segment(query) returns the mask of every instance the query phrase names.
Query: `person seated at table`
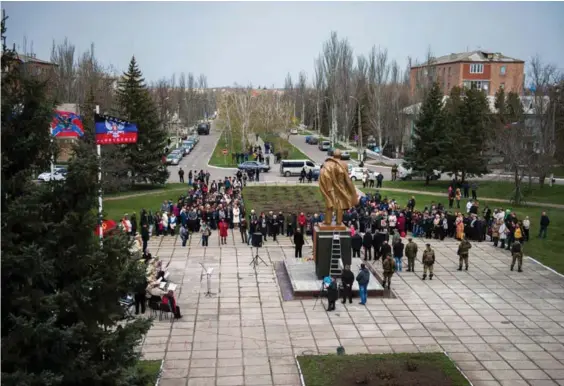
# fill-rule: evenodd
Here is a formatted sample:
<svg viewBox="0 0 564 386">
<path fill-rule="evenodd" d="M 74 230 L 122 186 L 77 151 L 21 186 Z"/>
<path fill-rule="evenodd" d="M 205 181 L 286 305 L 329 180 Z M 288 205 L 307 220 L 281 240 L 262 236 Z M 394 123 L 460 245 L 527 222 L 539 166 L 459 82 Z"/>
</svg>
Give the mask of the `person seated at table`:
<svg viewBox="0 0 564 386">
<path fill-rule="evenodd" d="M 167 305 L 168 305 L 170 310 L 174 315 L 176 319 L 178 319 L 182 317 L 181 313 L 180 312 L 180 308 L 176 305 L 176 301 L 174 296 L 174 292 L 170 289 L 167 294 L 162 298 L 162 304 Z"/>
<path fill-rule="evenodd" d="M 155 308 L 151 305 L 157 304 L 161 302 L 162 297 L 166 295 L 166 292 L 161 289 L 160 287 L 160 283 L 156 281 L 153 281 L 148 284 L 147 288 L 147 292 L 149 296 L 149 304 L 150 308 Z"/>
</svg>

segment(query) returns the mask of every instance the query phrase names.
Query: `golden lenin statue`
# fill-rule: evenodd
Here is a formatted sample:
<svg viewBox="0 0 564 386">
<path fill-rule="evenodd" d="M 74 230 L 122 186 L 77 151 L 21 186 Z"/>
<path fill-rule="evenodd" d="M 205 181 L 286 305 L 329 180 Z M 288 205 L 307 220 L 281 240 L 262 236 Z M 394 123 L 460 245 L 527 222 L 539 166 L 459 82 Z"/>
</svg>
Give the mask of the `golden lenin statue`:
<svg viewBox="0 0 564 386">
<path fill-rule="evenodd" d="M 358 204 L 358 197 L 356 189 L 352 181 L 349 176 L 347 165 L 341 159 L 341 151 L 336 148 L 332 157 L 327 159 L 320 171 L 319 182 L 320 189 L 324 197 L 326 206 L 324 224 L 331 225 L 332 220 L 333 210 L 336 211 L 336 225 L 341 225 L 343 218 L 343 211 L 352 208 Z"/>
</svg>

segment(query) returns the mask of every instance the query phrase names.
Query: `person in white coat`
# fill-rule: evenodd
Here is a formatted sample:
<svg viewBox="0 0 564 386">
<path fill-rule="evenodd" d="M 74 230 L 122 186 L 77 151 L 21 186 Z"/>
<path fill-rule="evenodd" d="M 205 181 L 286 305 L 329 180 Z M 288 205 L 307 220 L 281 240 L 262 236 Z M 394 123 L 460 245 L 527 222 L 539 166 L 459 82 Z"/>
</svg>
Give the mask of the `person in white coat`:
<svg viewBox="0 0 564 386">
<path fill-rule="evenodd" d="M 161 217 L 162 231 L 162 232 L 163 237 L 168 231 L 169 227 L 169 223 L 168 214 L 165 212 L 163 212 Z"/>
<path fill-rule="evenodd" d="M 499 237 L 501 244 L 501 248 L 503 249 L 505 248 L 505 244 L 507 237 L 507 228 L 504 221 L 502 223 L 499 228 Z"/>
<path fill-rule="evenodd" d="M 233 224 L 236 229 L 239 227 L 240 219 L 240 210 L 237 204 L 236 203 L 233 207 L 232 214 L 233 212 Z"/>
</svg>

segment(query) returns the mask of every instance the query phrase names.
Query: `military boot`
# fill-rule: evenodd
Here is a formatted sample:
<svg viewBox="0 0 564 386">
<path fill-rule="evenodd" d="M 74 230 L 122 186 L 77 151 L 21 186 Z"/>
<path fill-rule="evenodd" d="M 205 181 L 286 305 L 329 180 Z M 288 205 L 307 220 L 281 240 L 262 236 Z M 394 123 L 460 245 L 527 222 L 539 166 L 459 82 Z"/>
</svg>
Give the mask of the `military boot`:
<svg viewBox="0 0 564 386">
<path fill-rule="evenodd" d="M 422 278 L 422 280 L 426 280 L 426 276 L 428 275 L 424 274 Z"/>
<path fill-rule="evenodd" d="M 518 271 L 519 272 L 523 272 L 521 268 L 519 266 Z"/>
<path fill-rule="evenodd" d="M 511 264 L 510 270 L 513 271 L 514 270 L 514 266 L 512 265 Z"/>
<path fill-rule="evenodd" d="M 457 270 L 460 271 L 462 270 L 462 266 L 461 264 Z"/>
<path fill-rule="evenodd" d="M 465 266 L 465 271 L 468 271 L 468 266 Z"/>
<path fill-rule="evenodd" d="M 432 280 L 433 276 L 432 272 L 429 277 L 430 280 Z"/>
</svg>

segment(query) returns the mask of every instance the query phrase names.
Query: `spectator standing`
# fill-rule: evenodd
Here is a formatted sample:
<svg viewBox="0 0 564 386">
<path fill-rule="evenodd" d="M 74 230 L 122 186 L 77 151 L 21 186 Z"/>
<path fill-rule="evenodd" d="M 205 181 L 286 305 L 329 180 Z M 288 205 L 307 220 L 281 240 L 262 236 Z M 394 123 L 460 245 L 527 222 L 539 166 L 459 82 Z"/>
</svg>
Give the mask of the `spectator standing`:
<svg viewBox="0 0 564 386">
<path fill-rule="evenodd" d="M 404 245 L 401 239 L 393 245 L 393 251 L 395 262 L 396 269 L 398 272 L 402 272 L 402 260 L 404 253 Z"/>
<path fill-rule="evenodd" d="M 352 303 L 352 286 L 354 282 L 354 275 L 350 270 L 350 265 L 345 265 L 344 269 L 342 273 L 341 279 L 343 286 L 343 294 L 342 303 L 345 305 L 347 297 L 349 300 L 349 304 Z"/>
<path fill-rule="evenodd" d="M 361 300 L 359 304 L 364 305 L 366 304 L 367 298 L 367 287 L 369 283 L 370 278 L 370 274 L 368 270 L 365 265 L 366 264 L 361 264 L 361 268 L 356 278 L 357 281 L 359 286 L 359 290 L 360 298 Z"/>
<path fill-rule="evenodd" d="M 524 240 L 527 242 L 529 241 L 530 223 L 530 221 L 529 216 L 525 216 L 527 217 L 523 220 L 522 226 L 523 225 Z"/>
<path fill-rule="evenodd" d="M 547 229 L 550 223 L 550 220 L 546 213 L 547 212 L 542 212 L 540 220 L 540 227 L 539 236 L 537 237 L 545 239 L 547 236 Z"/>
<path fill-rule="evenodd" d="M 299 228 L 298 228 L 294 234 L 293 238 L 295 249 L 295 258 L 302 257 L 302 248 L 304 244 L 304 239 L 303 234 Z"/>
<path fill-rule="evenodd" d="M 353 258 L 357 257 L 360 258 L 360 251 L 362 247 L 363 241 L 363 239 L 358 232 L 355 232 L 351 239 L 351 245 L 353 253 Z"/>
<path fill-rule="evenodd" d="M 181 168 L 183 167 L 180 167 L 178 172 L 179 178 L 180 183 L 184 183 L 184 173 L 185 173 L 183 169 Z"/>
</svg>

